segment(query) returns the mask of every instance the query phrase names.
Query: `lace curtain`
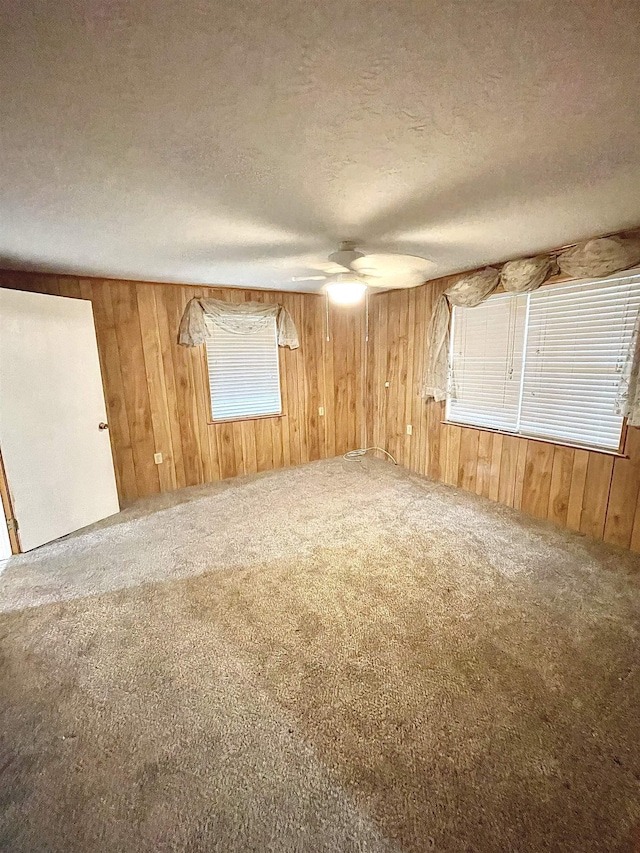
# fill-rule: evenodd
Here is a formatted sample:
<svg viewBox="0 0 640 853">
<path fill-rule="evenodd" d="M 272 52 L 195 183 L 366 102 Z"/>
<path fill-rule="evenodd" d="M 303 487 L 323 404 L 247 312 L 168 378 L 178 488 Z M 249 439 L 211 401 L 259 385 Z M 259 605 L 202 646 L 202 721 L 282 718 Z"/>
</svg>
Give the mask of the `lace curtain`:
<svg viewBox="0 0 640 853">
<path fill-rule="evenodd" d="M 459 279 L 438 298 L 429 323 L 427 361 L 424 378 L 420 392 L 422 398 L 440 401 L 446 399 L 448 387 L 448 350 L 450 315 L 450 304 L 462 307 L 475 307 L 485 300 L 497 286 L 499 274 L 496 269 L 489 267 Z"/>
<path fill-rule="evenodd" d="M 205 315 L 211 318 L 216 325 L 233 334 L 249 334 L 265 326 L 268 318 L 275 317 L 277 322 L 278 346 L 295 349 L 300 346 L 296 327 L 291 316 L 285 307 L 279 304 L 273 304 L 253 302 L 232 303 L 211 298 L 203 298 L 195 297 L 187 304 L 180 323 L 178 338 L 178 343 L 184 346 L 193 347 L 203 344 L 208 336 Z"/>
<path fill-rule="evenodd" d="M 636 320 L 632 341 L 622 373 L 616 401 L 616 413 L 627 417 L 630 426 L 640 426 L 640 313 Z"/>
</svg>

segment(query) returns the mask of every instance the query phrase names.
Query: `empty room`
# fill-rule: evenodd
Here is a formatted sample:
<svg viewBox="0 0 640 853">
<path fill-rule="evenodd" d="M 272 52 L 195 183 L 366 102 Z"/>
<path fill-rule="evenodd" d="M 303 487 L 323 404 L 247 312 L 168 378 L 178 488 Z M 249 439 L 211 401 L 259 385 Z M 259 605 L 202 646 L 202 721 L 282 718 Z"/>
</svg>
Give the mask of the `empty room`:
<svg viewBox="0 0 640 853">
<path fill-rule="evenodd" d="M 167 0 L 4 0 L 0 13 L 0 851 L 13 853 L 640 853 L 640 7 L 635 0 L 495 2 L 238 0 L 228 4 Z"/>
</svg>

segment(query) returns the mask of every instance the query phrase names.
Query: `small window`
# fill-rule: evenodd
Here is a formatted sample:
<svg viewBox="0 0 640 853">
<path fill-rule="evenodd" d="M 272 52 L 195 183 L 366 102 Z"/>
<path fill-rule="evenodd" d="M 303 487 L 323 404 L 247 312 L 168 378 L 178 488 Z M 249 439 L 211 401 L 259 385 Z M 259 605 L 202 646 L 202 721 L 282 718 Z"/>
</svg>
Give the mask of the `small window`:
<svg viewBox="0 0 640 853">
<path fill-rule="evenodd" d="M 207 319 L 209 333 L 206 346 L 212 417 L 214 421 L 235 420 L 282 414 L 276 321 L 274 317 L 266 317 L 258 329 L 246 334 L 232 333 L 221 328 Z"/>
<path fill-rule="evenodd" d="M 602 281 L 548 286 L 528 294 L 517 295 L 501 294 L 491 297 L 477 308 L 453 308 L 450 353 L 450 392 L 447 399 L 447 419 L 453 422 L 502 430 L 529 437 L 546 439 L 595 449 L 619 450 L 623 419 L 615 410 L 620 378 L 632 341 L 634 326 L 640 306 L 640 274 Z"/>
</svg>

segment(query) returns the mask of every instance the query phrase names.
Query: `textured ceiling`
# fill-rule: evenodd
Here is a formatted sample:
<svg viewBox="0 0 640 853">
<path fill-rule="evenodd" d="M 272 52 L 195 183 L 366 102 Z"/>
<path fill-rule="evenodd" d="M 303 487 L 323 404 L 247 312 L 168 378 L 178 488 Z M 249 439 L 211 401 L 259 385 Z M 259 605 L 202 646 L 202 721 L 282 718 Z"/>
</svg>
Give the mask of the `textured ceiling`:
<svg viewBox="0 0 640 853">
<path fill-rule="evenodd" d="M 0 122 L 0 265 L 120 277 L 315 290 L 322 282 L 294 283 L 290 280 L 323 260 L 339 239 L 354 238 L 364 250 L 422 253 L 434 261 L 433 277 L 640 224 L 640 5 L 637 0 L 481 0 L 323 0 L 315 5 L 294 0 L 237 0 L 214 3 L 203 0 L 66 0 L 3 0 L 1 15 L 2 116 Z"/>
</svg>

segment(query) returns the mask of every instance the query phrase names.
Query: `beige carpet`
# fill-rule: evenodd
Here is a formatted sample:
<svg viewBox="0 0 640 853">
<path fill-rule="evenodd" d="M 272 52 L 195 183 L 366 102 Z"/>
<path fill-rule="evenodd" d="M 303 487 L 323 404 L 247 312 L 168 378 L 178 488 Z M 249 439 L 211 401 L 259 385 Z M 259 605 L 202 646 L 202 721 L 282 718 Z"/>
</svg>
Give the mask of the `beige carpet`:
<svg viewBox="0 0 640 853">
<path fill-rule="evenodd" d="M 148 500 L 97 526 L 11 561 L 0 579 L 1 693 L 0 850 L 63 853 L 171 851 L 479 851 L 632 851 L 640 839 L 640 629 L 639 558 L 531 520 L 483 499 L 409 475 L 386 463 L 333 460 Z"/>
</svg>

